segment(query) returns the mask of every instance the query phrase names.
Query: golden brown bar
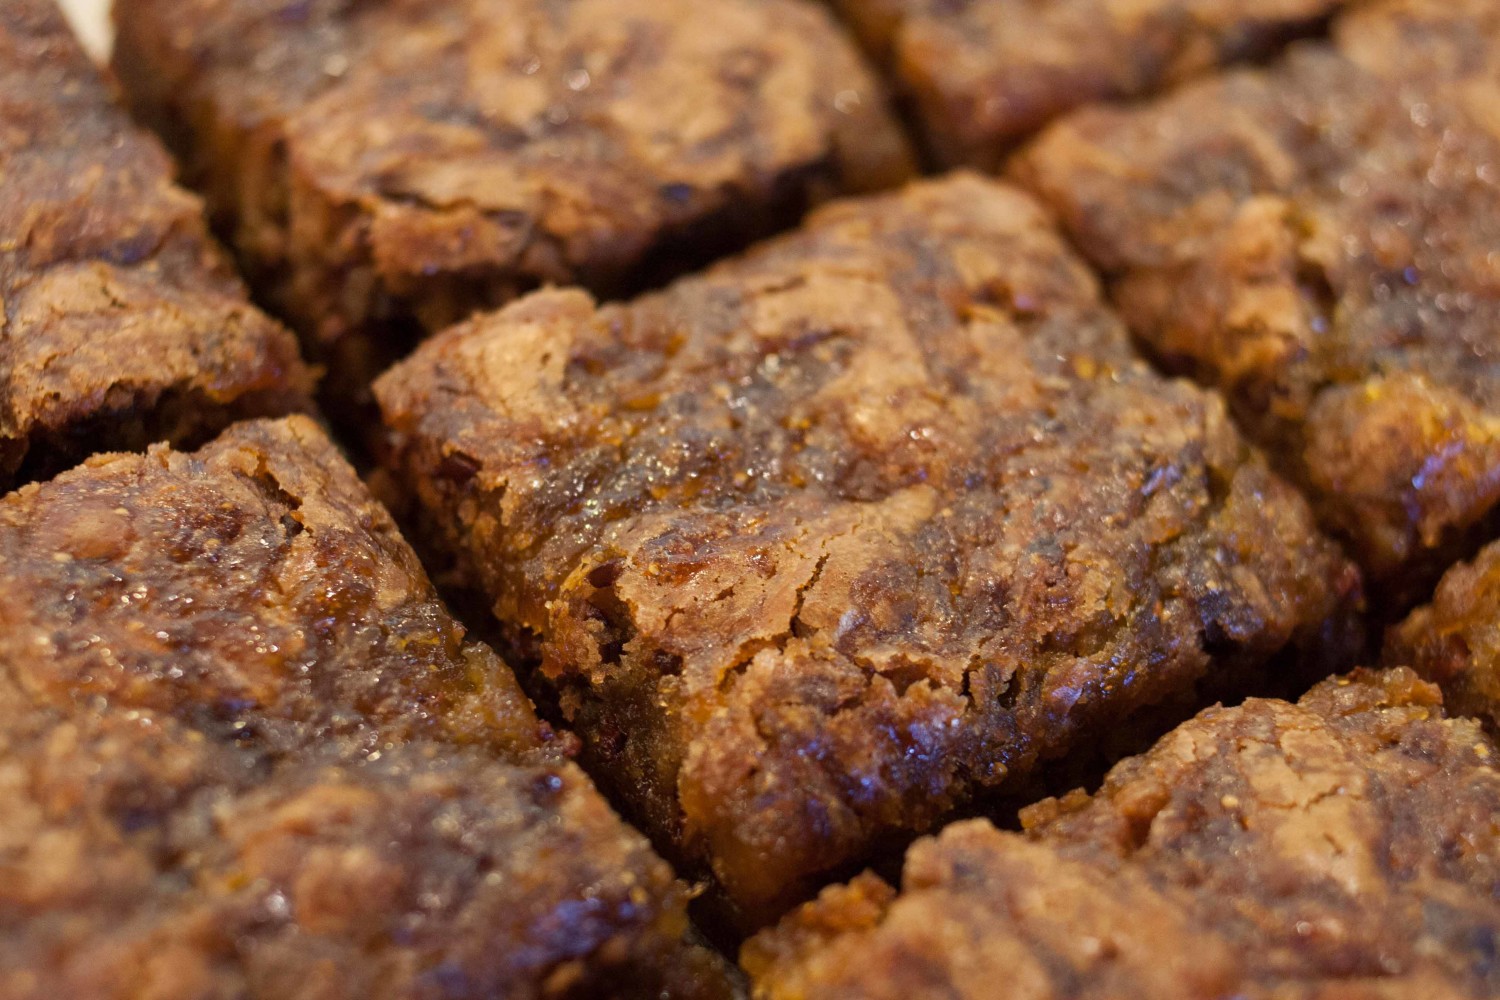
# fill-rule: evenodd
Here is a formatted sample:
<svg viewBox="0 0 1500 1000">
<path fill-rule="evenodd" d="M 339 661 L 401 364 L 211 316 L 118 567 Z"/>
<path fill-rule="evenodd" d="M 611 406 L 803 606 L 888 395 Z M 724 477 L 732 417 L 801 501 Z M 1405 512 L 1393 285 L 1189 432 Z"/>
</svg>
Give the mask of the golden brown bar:
<svg viewBox="0 0 1500 1000">
<path fill-rule="evenodd" d="M 1303 48 L 1272 69 L 1237 73 L 1191 87 L 1144 109 L 1084 111 L 1053 128 L 1022 157 L 1015 174 L 1049 201 L 1079 246 L 1112 280 L 1115 301 L 1134 331 L 1165 365 L 1224 389 L 1241 421 L 1309 491 L 1326 524 L 1344 536 L 1375 582 L 1371 589 L 1393 610 L 1410 606 L 1452 560 L 1493 536 L 1500 489 L 1500 375 L 1492 333 L 1500 321 L 1500 175 L 1500 131 L 1492 110 L 1500 96 L 1500 5 L 1490 0 L 1402 0 L 1363 7 L 1336 24 L 1335 44 Z"/>
<path fill-rule="evenodd" d="M 870 873 L 833 889 L 748 945 L 743 955 L 758 1000 L 892 1000 L 923 995 L 973 1000 L 1001 995 L 1029 1000 L 1207 1000 L 1231 996 L 1269 1000 L 1393 1000 L 1414 997 L 1480 1000 L 1500 992 L 1500 827 L 1500 775 L 1496 749 L 1472 720 L 1445 719 L 1437 689 L 1400 670 L 1334 679 L 1317 687 L 1297 704 L 1253 699 L 1239 707 L 1211 709 L 1167 736 L 1151 752 L 1118 765 L 1098 793 L 1042 802 L 1023 815 L 1026 833 L 1001 832 L 982 820 L 956 824 L 909 851 L 899 891 Z"/>
<path fill-rule="evenodd" d="M 923 829 L 981 796 L 1022 787 L 1044 762 L 1091 753 L 1132 727 L 1139 710 L 1192 701 L 1197 687 L 1246 683 L 1319 648 L 1347 657 L 1358 573 L 1313 527 L 1307 506 L 1236 436 L 1217 397 L 1156 376 L 1132 354 L 1125 331 L 1033 201 L 1011 188 L 963 175 L 821 209 L 803 229 L 631 304 L 599 306 L 580 291 L 547 291 L 439 335 L 377 383 L 398 478 L 412 485 L 440 536 L 517 642 L 532 644 L 543 676 L 619 795 L 696 870 L 713 872 L 748 924 L 767 918 L 879 844 Z"/>
<path fill-rule="evenodd" d="M 169 159 L 155 140 L 132 126 L 101 75 L 78 45 L 51 0 L 7 0 L 0 4 L 0 490 L 60 471 L 98 451 L 139 449 L 159 439 L 190 446 L 201 443 L 234 419 L 304 410 L 312 383 L 292 335 L 251 307 L 225 256 L 206 233 L 198 200 L 174 186 Z"/>
<path fill-rule="evenodd" d="M 300 418 L 236 425 L 196 454 L 156 447 L 143 456 L 110 455 L 0 499 L 0 996 L 11 998 L 455 998 L 599 996 L 722 996 L 726 987 L 715 959 L 685 943 L 687 890 L 637 833 L 624 826 L 567 756 L 571 742 L 539 722 L 507 666 L 449 617 L 393 523 L 314 423 Z"/>
<path fill-rule="evenodd" d="M 941 164 L 997 168 L 1018 143 L 1067 112 L 1092 102 L 1149 96 L 1228 64 L 1267 57 L 1291 39 L 1316 33 L 1347 0 L 939 0 L 831 0 L 892 79 L 934 158 Z"/>
<path fill-rule="evenodd" d="M 120 0 L 115 63 L 140 113 L 173 140 L 241 254 L 248 272 L 332 365 L 335 393 L 356 394 L 413 338 L 545 283 L 582 284 L 600 294 L 619 294 L 794 223 L 804 207 L 838 192 L 890 185 L 910 171 L 904 140 L 888 114 L 880 87 L 828 14 L 807 0 L 587 0 L 562 4 L 536 0 L 388 0 L 350 5 L 339 0 Z"/>
</svg>

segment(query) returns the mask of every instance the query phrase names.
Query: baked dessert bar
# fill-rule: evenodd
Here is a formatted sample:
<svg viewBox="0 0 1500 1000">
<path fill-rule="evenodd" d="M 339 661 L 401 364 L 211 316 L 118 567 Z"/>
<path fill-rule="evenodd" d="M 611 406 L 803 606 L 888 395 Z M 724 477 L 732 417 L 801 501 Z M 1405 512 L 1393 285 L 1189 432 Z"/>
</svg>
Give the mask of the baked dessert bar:
<svg viewBox="0 0 1500 1000">
<path fill-rule="evenodd" d="M 306 408 L 311 381 L 291 334 L 251 307 L 225 256 L 206 233 L 198 200 L 173 185 L 171 164 L 156 140 L 134 127 L 96 68 L 78 46 L 52 0 L 7 0 L 0 4 L 0 377 L 0 490 L 63 470 L 97 451 L 139 449 L 159 439 L 190 446 L 202 443 L 235 418 L 282 414 Z"/>
<path fill-rule="evenodd" d="M 1230 63 L 1265 58 L 1296 37 L 1317 33 L 1345 0 L 939 0 L 831 0 L 887 73 L 933 156 L 940 164 L 997 168 L 1021 141 L 1064 113 L 1091 102 L 1145 97 Z"/>
<path fill-rule="evenodd" d="M 154 447 L 145 455 L 109 455 L 0 499 L 0 867 L 0 996 L 31 997 L 431 997 L 718 996 L 727 988 L 715 959 L 685 942 L 687 890 L 566 757 L 570 742 L 539 722 L 507 666 L 449 617 L 396 528 L 312 421 L 241 423 L 195 454 Z"/>
<path fill-rule="evenodd" d="M 997 996 L 1036 998 L 1387 998 L 1486 998 L 1500 992 L 1500 844 L 1494 819 L 1500 804 L 1495 747 L 1472 720 L 1445 719 L 1438 691 L 1407 670 L 1353 675 L 1324 682 L 1296 704 L 1253 699 L 1236 708 L 1214 708 L 1165 737 L 1151 752 L 1120 764 L 1093 797 L 1080 792 L 1034 806 L 1024 815 L 1025 833 L 1002 832 L 982 820 L 955 824 L 908 853 L 899 891 L 871 873 L 833 889 L 748 945 L 743 956 L 761 1000 Z"/>
<path fill-rule="evenodd" d="M 1371 576 L 1373 596 L 1397 611 L 1410 606 L 1452 560 L 1493 536 L 1500 485 L 1500 378 L 1492 334 L 1500 320 L 1499 130 L 1492 110 L 1500 94 L 1500 6 L 1486 0 L 1406 0 L 1362 7 L 1336 24 L 1334 44 L 1301 49 L 1270 70 L 1240 72 L 1192 86 L 1143 109 L 1088 109 L 1055 126 L 1019 159 L 1015 175 L 1053 206 L 1075 241 L 1112 281 L 1115 302 L 1136 334 L 1166 365 L 1224 389 L 1244 426 L 1307 488 L 1326 524 L 1345 537 Z"/>
<path fill-rule="evenodd" d="M 1204 685 L 1249 683 L 1319 649 L 1349 655 L 1358 573 L 1314 527 L 1308 508 L 1235 433 L 1217 396 L 1156 376 L 1139 360 L 1089 274 L 1023 193 L 967 174 L 821 209 L 802 230 L 631 303 L 600 306 L 580 290 L 544 291 L 438 335 L 377 383 L 396 478 L 411 484 L 440 543 L 457 554 L 468 583 L 491 596 L 498 619 L 532 656 L 600 773 L 693 871 L 711 871 L 748 925 L 766 919 L 881 842 L 922 830 L 983 794 L 1020 787 L 1043 763 L 1094 749 L 1144 708 L 1192 700 Z"/>
<path fill-rule="evenodd" d="M 170 138 L 239 250 L 248 274 L 309 339 L 313 355 L 330 363 L 334 398 L 358 398 L 367 381 L 417 337 L 544 283 L 583 284 L 599 294 L 620 294 L 794 222 L 807 205 L 838 192 L 897 183 L 911 170 L 905 141 L 888 113 L 880 87 L 828 13 L 806 0 L 586 0 L 561 4 L 536 0 L 382 0 L 354 5 L 337 0 L 119 0 L 115 62 L 140 114 Z"/>
</svg>

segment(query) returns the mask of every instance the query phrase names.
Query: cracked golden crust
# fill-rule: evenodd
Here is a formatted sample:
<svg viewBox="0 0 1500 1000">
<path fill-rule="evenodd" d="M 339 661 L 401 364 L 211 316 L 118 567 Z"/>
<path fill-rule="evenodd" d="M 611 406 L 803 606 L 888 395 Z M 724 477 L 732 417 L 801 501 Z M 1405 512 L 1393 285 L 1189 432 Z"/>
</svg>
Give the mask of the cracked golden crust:
<svg viewBox="0 0 1500 1000">
<path fill-rule="evenodd" d="M 1500 781 L 1495 748 L 1472 721 L 1444 719 L 1437 690 L 1406 670 L 1334 678 L 1295 704 L 1252 699 L 1240 707 L 1211 709 L 1167 736 L 1151 752 L 1117 765 L 1098 793 L 1043 802 L 1024 813 L 1025 834 L 1001 832 L 984 821 L 956 824 L 909 851 L 899 892 L 869 873 L 823 895 L 747 945 L 742 958 L 761 1000 L 993 996 L 998 981 L 1026 1000 L 1244 997 L 1289 1000 L 1416 997 L 1483 998 L 1500 991 L 1500 827 Z"/>
<path fill-rule="evenodd" d="M 170 162 L 156 141 L 133 127 L 98 71 L 76 43 L 54 4 L 45 0 L 13 0 L 0 8 L 0 354 L 0 488 L 60 471 L 96 451 L 142 448 L 157 440 L 199 444 L 235 418 L 304 410 L 312 382 L 291 335 L 250 306 L 225 257 L 205 231 L 199 201 L 174 186 Z"/>
<path fill-rule="evenodd" d="M 512 633 L 535 636 L 541 667 L 601 769 L 648 824 L 698 868 L 711 870 L 750 923 L 772 916 L 834 867 L 864 858 L 878 839 L 923 829 L 980 793 L 1021 784 L 1042 760 L 1068 755 L 1141 707 L 1190 698 L 1195 685 L 1246 679 L 1289 646 L 1345 651 L 1358 575 L 1313 528 L 1305 506 L 1236 436 L 1214 396 L 1154 376 L 1136 358 L 1085 268 L 1066 250 L 1033 202 L 1012 189 L 964 175 L 821 209 L 803 230 L 628 305 L 597 306 L 580 291 L 543 292 L 438 336 L 377 383 L 397 467 Z"/>
<path fill-rule="evenodd" d="M 560 997 L 610 984 L 655 998 L 663 987 L 714 996 L 724 985 L 714 961 L 684 944 L 686 890 L 566 758 L 569 744 L 538 721 L 509 668 L 484 645 L 466 641 L 388 517 L 314 423 L 301 419 L 236 425 L 196 454 L 154 448 L 144 456 L 109 455 L 0 500 L 0 817 L 0 994 L 8 998 L 83 997 Z"/>
<path fill-rule="evenodd" d="M 140 110 L 174 137 L 217 211 L 230 223 L 247 266 L 306 333 L 341 364 L 373 349 L 388 358 L 403 327 L 432 331 L 544 283 L 583 284 L 600 294 L 616 294 L 793 222 L 804 206 L 835 193 L 896 184 L 910 172 L 907 151 L 878 84 L 824 10 L 803 0 L 466 0 L 441 4 L 405 0 L 353 4 L 339 0 L 123 0 L 118 6 L 116 64 Z"/>
<path fill-rule="evenodd" d="M 1500 275 L 1493 248 L 1500 244 L 1500 129 L 1496 122 L 1500 8 L 1486 1 L 1407 0 L 1354 11 L 1335 25 L 1336 45 L 1307 47 L 1267 72 L 1241 72 L 1189 88 L 1148 108 L 1086 111 L 1060 123 L 1019 158 L 1015 175 L 1052 204 L 1083 251 L 1113 278 L 1116 302 L 1133 329 L 1165 363 L 1225 389 L 1242 421 L 1308 489 L 1327 524 L 1349 539 L 1388 605 L 1408 606 L 1452 559 L 1487 536 L 1500 495 L 1500 388 L 1489 342 L 1500 315 Z"/>
<path fill-rule="evenodd" d="M 1386 634 L 1384 661 L 1391 666 L 1408 666 L 1443 689 L 1446 704 L 1454 714 L 1472 716 L 1482 721 L 1492 734 L 1500 731 L 1500 544 L 1491 544 L 1471 562 L 1456 565 L 1442 578 L 1430 603 L 1418 609 Z"/>
<path fill-rule="evenodd" d="M 940 163 L 995 169 L 1024 138 L 1071 110 L 1101 100 L 1145 97 L 1229 63 L 1265 57 L 1293 38 L 1315 32 L 1345 0 L 965 0 L 831 0 L 894 80 L 893 87 L 909 104 L 930 151 Z"/>
</svg>

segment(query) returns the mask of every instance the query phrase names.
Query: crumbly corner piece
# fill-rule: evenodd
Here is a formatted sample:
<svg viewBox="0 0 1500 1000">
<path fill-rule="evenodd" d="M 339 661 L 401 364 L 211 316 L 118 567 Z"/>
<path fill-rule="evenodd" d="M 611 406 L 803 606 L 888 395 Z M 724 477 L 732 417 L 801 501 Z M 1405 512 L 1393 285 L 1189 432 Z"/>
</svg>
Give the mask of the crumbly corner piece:
<svg viewBox="0 0 1500 1000">
<path fill-rule="evenodd" d="M 1418 609 L 1386 634 L 1384 661 L 1391 666 L 1408 666 L 1441 687 L 1450 712 L 1479 718 L 1492 734 L 1500 732 L 1500 542 L 1481 551 L 1473 561 L 1456 565 L 1442 578 L 1430 603 Z"/>
<path fill-rule="evenodd" d="M 1438 690 L 1406 670 L 1358 673 L 1322 683 L 1298 703 L 1251 699 L 1238 708 L 1213 708 L 1168 735 L 1152 751 L 1118 765 L 1098 792 L 1042 802 L 1023 814 L 1026 833 L 1001 832 L 983 820 L 956 824 L 908 852 L 899 892 L 871 873 L 834 888 L 746 946 L 742 956 L 760 1000 L 926 997 L 989 998 L 1003 982 L 1005 997 L 1047 1000 L 1250 997 L 1301 1000 L 1494 997 L 1500 990 L 1500 826 L 1500 783 L 1495 747 L 1472 720 L 1445 719 Z"/>
<path fill-rule="evenodd" d="M 439 335 L 377 383 L 396 478 L 411 484 L 435 531 L 516 641 L 528 644 L 596 766 L 640 818 L 698 871 L 712 871 L 748 926 L 770 918 L 881 842 L 911 835 L 983 794 L 1021 788 L 1043 762 L 1092 752 L 1127 731 L 1137 709 L 1192 701 L 1199 686 L 1238 688 L 1307 654 L 1349 658 L 1358 573 L 1314 527 L 1307 507 L 1236 434 L 1216 396 L 1156 376 L 1132 354 L 1124 328 L 1102 304 L 1094 281 L 1023 193 L 967 174 L 821 209 L 802 230 L 633 303 L 599 306 L 580 290 L 545 291 Z"/>
<path fill-rule="evenodd" d="M 0 995 L 10 998 L 98 997 L 455 998 L 594 996 L 606 986 L 626 995 L 720 996 L 726 987 L 715 959 L 685 943 L 687 890 L 568 760 L 569 742 L 539 722 L 507 666 L 450 618 L 397 529 L 320 430 L 306 418 L 235 425 L 201 451 L 105 456 L 0 501 L 0 872 Z"/>
<path fill-rule="evenodd" d="M 52 0 L 8 0 L 0 5 L 0 349 L 0 490 L 63 470 L 99 451 L 138 449 L 161 439 L 189 447 L 203 442 L 234 419 L 306 410 L 311 381 L 291 334 L 251 307 L 226 258 L 205 231 L 199 200 L 174 186 L 170 162 L 158 142 L 133 126 L 96 67 L 81 50 Z"/>
<path fill-rule="evenodd" d="M 1021 141 L 1063 114 L 1091 102 L 1148 96 L 1227 64 L 1267 57 L 1291 40 L 1318 32 L 1346 0 L 1054 0 L 831 0 L 891 78 L 894 89 L 906 103 L 931 155 L 941 164 L 997 169 Z"/>
<path fill-rule="evenodd" d="M 119 0 L 115 63 L 140 113 L 173 141 L 233 237 L 250 275 L 306 335 L 345 392 L 356 393 L 414 338 L 545 283 L 581 284 L 600 294 L 619 294 L 793 223 L 806 206 L 838 192 L 894 185 L 910 174 L 909 153 L 879 85 L 827 12 L 806 0 L 587 0 L 560 4 L 539 0 L 388 0 L 355 4 L 335 0 Z"/>
<path fill-rule="evenodd" d="M 1493 535 L 1500 492 L 1500 373 L 1491 334 L 1500 324 L 1500 129 L 1492 110 L 1500 96 L 1500 7 L 1489 0 L 1403 0 L 1364 7 L 1340 19 L 1332 45 L 1306 47 L 1269 70 L 1233 74 L 1188 88 L 1144 109 L 1090 109 L 1059 123 L 1018 159 L 1015 176 L 1050 202 L 1081 249 L 1112 279 L 1115 302 L 1134 331 L 1165 364 L 1225 390 L 1242 422 L 1309 491 L 1326 525 L 1346 538 L 1372 578 L 1372 595 L 1397 612 L 1419 599 L 1447 565 Z"/>
</svg>

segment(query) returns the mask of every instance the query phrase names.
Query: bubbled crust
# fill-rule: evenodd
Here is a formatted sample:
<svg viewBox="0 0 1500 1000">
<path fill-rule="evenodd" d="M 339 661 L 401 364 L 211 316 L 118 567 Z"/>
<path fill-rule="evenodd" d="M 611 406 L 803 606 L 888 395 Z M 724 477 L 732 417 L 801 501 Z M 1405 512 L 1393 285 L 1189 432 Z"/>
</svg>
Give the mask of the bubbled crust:
<svg viewBox="0 0 1500 1000">
<path fill-rule="evenodd" d="M 1211 709 L 1167 736 L 1151 752 L 1117 765 L 1098 793 L 1042 802 L 1023 814 L 1026 834 L 1001 832 L 982 820 L 957 824 L 909 851 L 899 893 L 871 874 L 831 890 L 746 946 L 743 957 L 761 1000 L 996 996 L 1048 1000 L 1248 997 L 1275 999 L 1488 998 L 1500 989 L 1495 943 L 1500 937 L 1500 780 L 1493 746 L 1472 721 L 1444 719 L 1438 692 L 1405 669 L 1333 679 L 1294 704 L 1252 699 L 1240 707 Z"/>
<path fill-rule="evenodd" d="M 833 867 L 862 858 L 880 837 L 923 829 L 979 793 L 1019 784 L 1043 761 L 1091 744 L 1138 708 L 1188 697 L 1198 682 L 1244 681 L 1290 644 L 1344 655 L 1358 575 L 1313 528 L 1307 508 L 1236 436 L 1214 396 L 1154 376 L 1131 355 L 1125 333 L 1033 202 L 1012 189 L 965 175 L 822 209 L 803 230 L 632 304 L 598 307 L 579 291 L 544 292 L 438 336 L 377 384 L 398 468 L 512 633 L 536 636 L 542 669 L 602 769 L 650 826 L 718 880 L 751 924 L 773 915 Z"/>
<path fill-rule="evenodd" d="M 1089 110 L 1060 123 L 1019 159 L 1015 175 L 1050 201 L 1083 251 L 1113 278 L 1116 302 L 1135 331 L 1167 365 L 1224 388 L 1243 423 L 1307 486 L 1326 524 L 1349 539 L 1388 605 L 1408 608 L 1449 562 L 1487 534 L 1500 490 L 1500 396 L 1492 334 L 1500 320 L 1500 198 L 1500 129 L 1494 111 L 1500 99 L 1500 9 L 1485 0 L 1406 0 L 1353 11 L 1336 26 L 1337 45 L 1308 47 L 1269 71 L 1233 73 L 1136 110 Z"/>
<path fill-rule="evenodd" d="M 930 150 L 941 164 L 997 168 L 1018 142 L 1070 110 L 1095 101 L 1146 96 L 1231 62 L 1264 57 L 1292 38 L 1315 31 L 1345 0 L 965 0 L 831 0 L 892 77 L 898 94 L 908 101 Z"/>
<path fill-rule="evenodd" d="M 507 666 L 483 645 L 465 641 L 390 520 L 314 423 L 299 419 L 238 425 L 194 455 L 156 447 L 144 456 L 107 456 L 0 501 L 0 790 L 0 994 L 9 997 L 371 998 L 564 996 L 608 983 L 654 997 L 665 987 L 713 996 L 724 984 L 712 960 L 684 945 L 686 892 L 638 834 L 625 827 L 566 756 L 567 744 L 538 721 Z"/>
<path fill-rule="evenodd" d="M 252 273 L 266 280 L 277 303 L 328 351 L 349 334 L 386 337 L 413 323 L 430 331 L 545 282 L 578 283 L 612 294 L 791 222 L 807 203 L 846 190 L 893 184 L 909 173 L 908 154 L 878 85 L 824 10 L 803 0 L 462 0 L 458 2 L 313 0 L 121 0 L 116 64 L 139 109 L 177 139 L 193 173 L 231 229 Z M 361 347 L 345 345 L 345 361 L 357 366 Z"/>
<path fill-rule="evenodd" d="M 144 447 L 155 440 L 198 444 L 235 418 L 304 409 L 311 382 L 291 335 L 250 306 L 225 257 L 206 233 L 198 200 L 173 186 L 171 164 L 156 141 L 133 127 L 49 0 L 14 0 L 0 7 L 0 424 L 0 488 L 63 470 L 95 451 Z"/>
<path fill-rule="evenodd" d="M 1450 712 L 1479 718 L 1493 734 L 1500 730 L 1500 544 L 1493 544 L 1480 552 L 1472 562 L 1456 565 L 1442 578 L 1430 603 L 1418 609 L 1387 633 L 1384 655 L 1387 664 L 1409 666 L 1442 688 Z"/>
</svg>

